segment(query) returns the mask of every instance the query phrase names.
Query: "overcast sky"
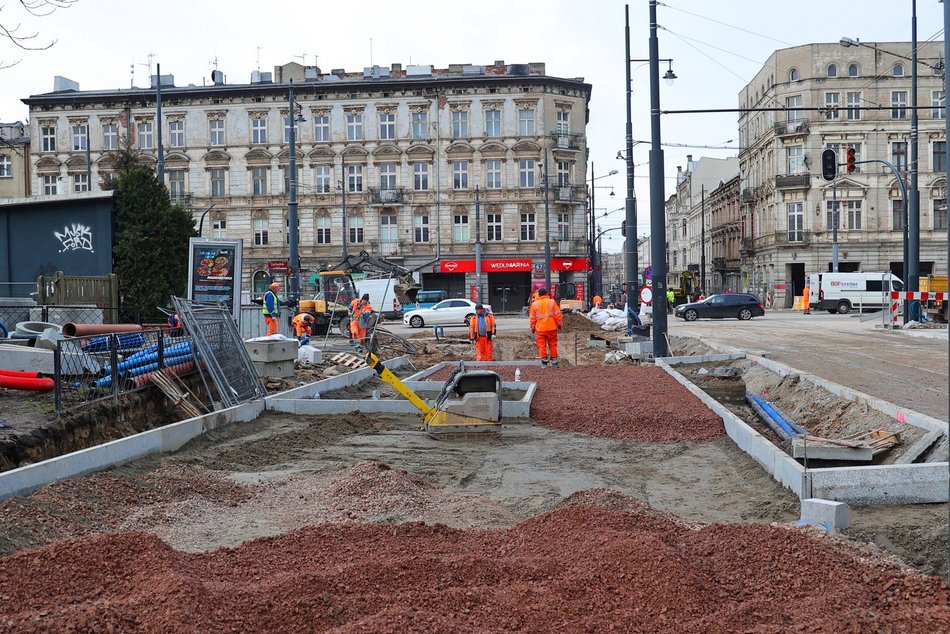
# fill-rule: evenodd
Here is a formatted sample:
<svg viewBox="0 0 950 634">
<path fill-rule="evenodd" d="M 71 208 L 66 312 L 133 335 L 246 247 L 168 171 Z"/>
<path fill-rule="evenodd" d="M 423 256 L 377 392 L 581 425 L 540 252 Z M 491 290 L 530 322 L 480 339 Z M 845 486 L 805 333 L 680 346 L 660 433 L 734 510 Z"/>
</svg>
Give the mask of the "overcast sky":
<svg viewBox="0 0 950 634">
<path fill-rule="evenodd" d="M 20 61 L 16 66 L 0 71 L 0 121 L 26 120 L 28 111 L 21 97 L 52 91 L 54 74 L 78 81 L 82 90 L 129 87 L 133 63 L 135 85 L 147 87 L 149 52 L 164 74 L 174 74 L 177 86 L 208 81 L 215 59 L 230 83 L 248 83 L 252 69 L 273 70 L 273 66 L 295 60 L 318 64 L 324 72 L 336 67 L 354 71 L 373 64 L 431 64 L 442 69 L 451 63 L 489 64 L 498 59 L 511 63 L 546 62 L 548 75 L 583 78 L 593 85 L 588 132 L 590 155 L 598 176 L 619 169 L 619 174 L 598 180 L 597 185 L 613 185 L 616 195 L 610 199 L 610 189 L 597 189 L 596 205 L 608 213 L 624 205 L 624 163 L 614 158 L 625 142 L 624 4 L 621 0 L 480 0 L 476 2 L 349 0 L 345 2 L 260 0 L 81 0 L 44 18 L 31 17 L 16 0 L 1 0 L 0 23 L 9 27 L 21 22 L 21 33 L 38 32 L 36 43 L 58 42 L 47 51 L 22 51 L 0 40 L 0 61 Z M 815 42 L 835 42 L 845 35 L 865 41 L 910 41 L 911 0 L 869 0 L 831 2 L 827 0 L 671 0 L 658 6 L 660 58 L 672 58 L 677 79 L 671 87 L 661 82 L 661 108 L 670 109 L 736 107 L 738 93 L 775 49 Z M 736 113 L 719 115 L 666 115 L 662 120 L 664 142 L 697 145 L 737 145 Z M 633 63 L 633 138 L 649 140 L 649 68 Z M 632 59 L 648 57 L 648 1 L 630 1 Z M 648 145 L 635 146 L 639 234 L 648 233 Z M 685 165 L 686 156 L 735 156 L 738 150 L 665 147 L 667 194 L 672 193 L 677 165 Z M 936 0 L 918 0 L 918 38 L 942 40 L 942 5 Z M 622 240 L 617 232 L 605 235 L 604 251 L 620 252 Z M 603 228 L 621 224 L 623 212 L 615 212 L 600 220 Z"/>
</svg>

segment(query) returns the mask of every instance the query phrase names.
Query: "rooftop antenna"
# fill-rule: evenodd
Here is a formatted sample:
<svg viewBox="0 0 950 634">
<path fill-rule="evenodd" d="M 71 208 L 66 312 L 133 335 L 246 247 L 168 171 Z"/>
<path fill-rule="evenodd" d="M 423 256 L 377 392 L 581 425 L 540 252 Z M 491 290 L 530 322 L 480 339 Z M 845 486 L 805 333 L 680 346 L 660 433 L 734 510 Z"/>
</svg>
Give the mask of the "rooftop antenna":
<svg viewBox="0 0 950 634">
<path fill-rule="evenodd" d="M 260 54 L 261 50 L 262 50 L 260 46 L 257 46 L 256 48 L 257 56 L 257 60 L 256 58 L 257 64 L 257 70 L 260 71 Z"/>
<path fill-rule="evenodd" d="M 135 65 L 134 58 L 133 60 L 130 64 L 130 89 L 135 87 L 134 86 Z"/>
<path fill-rule="evenodd" d="M 213 65 L 214 69 L 217 70 L 219 65 L 217 56 L 214 56 L 212 60 L 209 60 L 209 63 Z"/>
<path fill-rule="evenodd" d="M 370 62 L 370 66 L 374 65 L 373 64 L 373 42 L 372 38 L 369 38 L 369 42 Z"/>
<path fill-rule="evenodd" d="M 301 64 L 302 66 L 306 66 L 306 53 L 302 53 L 304 54 L 293 56 L 293 57 L 301 60 Z"/>
<path fill-rule="evenodd" d="M 149 79 L 151 78 L 152 72 L 152 62 L 154 57 L 156 57 L 156 54 L 152 52 L 147 52 L 147 64 L 139 64 L 142 65 L 146 65 L 148 69 Z"/>
</svg>

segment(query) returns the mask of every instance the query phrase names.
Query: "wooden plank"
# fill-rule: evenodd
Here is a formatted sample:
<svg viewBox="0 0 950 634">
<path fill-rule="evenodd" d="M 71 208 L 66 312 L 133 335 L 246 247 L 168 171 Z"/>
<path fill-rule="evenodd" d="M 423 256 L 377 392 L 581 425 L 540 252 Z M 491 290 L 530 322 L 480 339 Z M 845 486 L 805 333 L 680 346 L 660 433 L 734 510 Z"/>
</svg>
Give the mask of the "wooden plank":
<svg viewBox="0 0 950 634">
<path fill-rule="evenodd" d="M 895 460 L 895 464 L 911 464 L 943 437 L 943 432 L 939 430 L 935 430 L 926 434 L 913 444 L 905 453 Z"/>
</svg>

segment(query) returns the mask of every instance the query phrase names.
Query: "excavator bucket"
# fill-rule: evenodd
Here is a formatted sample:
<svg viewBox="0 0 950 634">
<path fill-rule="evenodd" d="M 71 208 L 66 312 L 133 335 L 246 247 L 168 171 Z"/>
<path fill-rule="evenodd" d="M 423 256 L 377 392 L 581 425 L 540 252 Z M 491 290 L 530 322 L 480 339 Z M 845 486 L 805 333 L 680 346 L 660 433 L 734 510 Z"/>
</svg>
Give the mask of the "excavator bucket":
<svg viewBox="0 0 950 634">
<path fill-rule="evenodd" d="M 440 439 L 497 436 L 501 430 L 501 395 L 502 381 L 497 373 L 489 371 L 466 371 L 462 362 L 445 384 L 434 406 L 424 417 L 424 423 L 427 433 L 434 438 Z"/>
</svg>

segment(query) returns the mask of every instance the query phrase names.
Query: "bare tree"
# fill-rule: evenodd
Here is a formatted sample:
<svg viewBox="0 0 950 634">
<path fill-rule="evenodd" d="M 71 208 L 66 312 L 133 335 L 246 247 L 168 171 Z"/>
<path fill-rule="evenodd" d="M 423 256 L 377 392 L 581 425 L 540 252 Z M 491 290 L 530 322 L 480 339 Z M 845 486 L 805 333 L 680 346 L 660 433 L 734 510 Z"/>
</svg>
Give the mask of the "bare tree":
<svg viewBox="0 0 950 634">
<path fill-rule="evenodd" d="M 5 39 L 21 50 L 32 51 L 49 49 L 57 42 L 56 38 L 46 42 L 38 40 L 39 32 L 23 32 L 21 21 L 11 25 L 0 18 L 0 40 Z M 18 0 L 19 4 L 25 12 L 34 17 L 46 17 L 58 9 L 68 8 L 79 0 Z M 5 59 L 0 59 L 0 70 L 11 67 L 19 63 L 20 59 L 9 61 Z M 5 9 L 6 5 L 0 5 L 0 14 Z"/>
</svg>

